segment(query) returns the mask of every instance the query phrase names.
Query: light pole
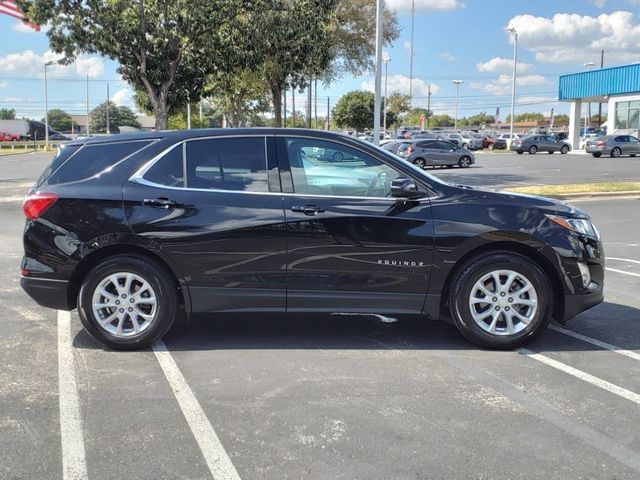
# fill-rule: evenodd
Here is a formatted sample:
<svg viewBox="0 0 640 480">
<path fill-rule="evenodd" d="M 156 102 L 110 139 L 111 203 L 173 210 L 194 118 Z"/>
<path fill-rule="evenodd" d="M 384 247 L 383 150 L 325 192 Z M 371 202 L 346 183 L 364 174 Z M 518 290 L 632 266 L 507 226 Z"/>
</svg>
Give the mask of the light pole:
<svg viewBox="0 0 640 480">
<path fill-rule="evenodd" d="M 48 114 L 48 95 L 47 72 L 47 67 L 53 65 L 58 62 L 50 61 L 44 64 L 44 82 L 45 104 L 45 150 L 48 150 L 49 144 L 49 135 Z"/>
<path fill-rule="evenodd" d="M 385 67 L 385 76 L 384 91 L 383 124 L 383 132 L 386 133 L 387 125 L 387 96 L 388 74 L 388 64 L 391 59 L 389 55 L 385 52 L 382 59 L 384 63 Z"/>
<path fill-rule="evenodd" d="M 512 27 L 507 29 L 507 30 L 512 36 L 514 40 L 513 60 L 512 75 L 512 93 L 511 104 L 510 127 L 510 137 L 509 135 L 510 143 L 513 139 L 514 133 L 513 131 L 514 129 L 515 101 L 516 82 L 517 66 L 517 47 L 518 35 L 516 29 Z"/>
<path fill-rule="evenodd" d="M 454 129 L 457 130 L 458 109 L 459 91 L 459 86 L 464 83 L 463 80 L 453 80 L 452 82 L 456 87 L 456 97 L 455 112 L 454 125 Z"/>
<path fill-rule="evenodd" d="M 411 23 L 410 58 L 409 95 L 409 101 L 411 107 L 413 98 L 412 95 L 413 73 L 414 51 L 414 43 L 415 21 L 415 0 L 412 0 L 411 7 Z"/>
<path fill-rule="evenodd" d="M 383 37 L 383 16 L 384 0 L 377 0 L 376 5 L 376 43 L 375 82 L 374 107 L 374 118 L 373 141 L 374 145 L 379 145 L 380 139 L 380 108 L 381 104 L 380 100 L 381 94 L 382 53 Z"/>
</svg>

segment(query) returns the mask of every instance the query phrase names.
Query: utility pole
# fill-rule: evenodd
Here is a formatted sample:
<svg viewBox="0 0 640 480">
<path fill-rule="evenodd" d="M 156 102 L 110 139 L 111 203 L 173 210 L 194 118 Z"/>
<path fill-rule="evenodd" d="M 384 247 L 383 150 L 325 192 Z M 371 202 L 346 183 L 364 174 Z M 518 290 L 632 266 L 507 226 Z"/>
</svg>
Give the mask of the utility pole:
<svg viewBox="0 0 640 480">
<path fill-rule="evenodd" d="M 199 120 L 200 128 L 202 128 L 203 122 L 203 113 L 202 102 L 202 98 L 199 103 Z"/>
<path fill-rule="evenodd" d="M 331 98 L 327 97 L 327 106 L 326 125 L 326 130 L 330 130 L 330 99 Z"/>
<path fill-rule="evenodd" d="M 189 96 L 187 96 L 187 129 L 190 130 L 191 128 L 191 105 Z"/>
<path fill-rule="evenodd" d="M 414 52 L 414 44 L 415 22 L 415 0 L 412 0 L 411 9 L 411 29 L 410 52 L 410 58 L 409 93 L 409 97 L 410 106 L 412 106 L 412 102 L 413 98 L 412 94 L 413 74 Z"/>
<path fill-rule="evenodd" d="M 457 130 L 458 110 L 459 89 L 459 85 L 463 84 L 463 80 L 453 80 L 452 82 L 456 87 L 456 95 L 455 112 L 454 125 L 454 129 Z"/>
<path fill-rule="evenodd" d="M 311 75 L 308 79 L 307 91 L 306 114 L 306 128 L 309 129 L 311 128 L 312 106 L 312 91 L 311 93 L 312 86 L 312 79 Z"/>
<path fill-rule="evenodd" d="M 296 116 L 295 97 L 295 86 L 292 86 L 292 125 L 294 129 L 296 126 Z"/>
<path fill-rule="evenodd" d="M 110 135 L 110 100 L 109 87 L 109 83 L 107 82 L 106 86 L 107 90 L 107 94 L 106 113 L 106 133 Z"/>
<path fill-rule="evenodd" d="M 383 61 L 385 66 L 385 76 L 384 91 L 383 124 L 383 132 L 387 133 L 386 132 L 387 128 L 387 106 L 388 98 L 387 94 L 388 76 L 388 64 L 391 59 L 389 55 L 386 52 L 383 57 Z"/>
<path fill-rule="evenodd" d="M 429 128 L 430 122 L 431 111 L 430 110 L 430 100 L 431 96 L 430 83 L 428 85 L 428 94 L 427 113 L 427 129 Z"/>
<path fill-rule="evenodd" d="M 285 89 L 283 93 L 283 122 L 284 122 L 282 126 L 287 127 L 287 89 Z"/>
<path fill-rule="evenodd" d="M 380 129 L 381 81 L 383 26 L 383 18 L 384 0 L 377 0 L 376 13 L 376 51 L 375 74 L 374 120 L 373 139 L 374 145 L 379 145 L 380 141 Z"/>
<path fill-rule="evenodd" d="M 599 102 L 598 107 L 598 119 L 599 123 L 598 128 L 600 128 L 602 124 L 602 104 L 603 103 Z M 602 69 L 604 65 L 604 50 L 601 50 L 600 69 Z"/>
<path fill-rule="evenodd" d="M 318 128 L 318 114 L 317 109 L 318 105 L 317 103 L 318 99 L 317 94 L 317 76 L 314 80 L 314 113 L 315 123 L 314 128 Z"/>
<path fill-rule="evenodd" d="M 518 39 L 517 31 L 513 27 L 506 30 L 513 36 L 514 42 L 513 58 L 512 77 L 512 94 L 511 105 L 510 128 L 510 143 L 513 139 L 514 131 L 514 121 L 515 99 L 516 84 L 517 64 L 517 37 Z"/>
<path fill-rule="evenodd" d="M 48 94 L 47 71 L 47 67 L 55 64 L 57 62 L 51 61 L 44 64 L 44 82 L 45 104 L 45 150 L 47 150 L 49 146 L 49 134 L 48 113 Z"/>
<path fill-rule="evenodd" d="M 86 129 L 85 133 L 88 137 L 90 134 L 90 128 L 89 97 L 89 76 L 87 73 L 86 80 Z"/>
<path fill-rule="evenodd" d="M 585 138 L 587 134 L 587 130 L 590 126 L 591 120 L 591 102 L 587 102 L 587 118 L 585 124 Z M 587 71 L 591 71 L 594 65 L 594 62 L 586 62 L 584 65 L 587 70 Z"/>
</svg>

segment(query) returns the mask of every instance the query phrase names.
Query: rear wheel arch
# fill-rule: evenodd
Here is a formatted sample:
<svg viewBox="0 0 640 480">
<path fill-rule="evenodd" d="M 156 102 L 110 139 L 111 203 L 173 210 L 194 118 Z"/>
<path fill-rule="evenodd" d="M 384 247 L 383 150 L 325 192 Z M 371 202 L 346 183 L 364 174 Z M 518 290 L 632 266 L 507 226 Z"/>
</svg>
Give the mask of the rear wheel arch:
<svg viewBox="0 0 640 480">
<path fill-rule="evenodd" d="M 536 249 L 523 243 L 515 241 L 502 241 L 500 242 L 493 242 L 481 245 L 469 251 L 463 255 L 449 272 L 443 285 L 440 297 L 440 311 L 441 315 L 448 316 L 448 302 L 450 291 L 460 273 L 469 265 L 479 258 L 492 254 L 498 253 L 517 254 L 522 255 L 530 259 L 540 267 L 547 277 L 551 285 L 551 292 L 564 292 L 565 290 L 559 273 L 556 268 L 548 258 Z M 564 295 L 553 295 L 552 301 L 554 318 L 561 318 L 564 310 Z"/>
<path fill-rule="evenodd" d="M 74 270 L 71 276 L 67 295 L 69 305 L 75 306 L 82 283 L 90 271 L 101 262 L 111 257 L 122 255 L 137 257 L 145 260 L 154 263 L 164 270 L 174 279 L 178 290 L 178 296 L 180 303 L 188 314 L 191 312 L 191 300 L 188 290 L 181 280 L 181 276 L 159 255 L 143 247 L 131 244 L 113 244 L 98 249 L 91 252 L 81 260 Z"/>
</svg>

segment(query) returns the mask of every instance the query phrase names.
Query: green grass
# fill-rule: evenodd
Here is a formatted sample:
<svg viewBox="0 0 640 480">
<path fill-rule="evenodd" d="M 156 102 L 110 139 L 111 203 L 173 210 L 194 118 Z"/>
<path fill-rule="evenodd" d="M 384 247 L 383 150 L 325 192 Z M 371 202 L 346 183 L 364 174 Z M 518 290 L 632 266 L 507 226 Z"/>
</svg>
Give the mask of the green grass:
<svg viewBox="0 0 640 480">
<path fill-rule="evenodd" d="M 549 195 L 590 193 L 607 192 L 620 192 L 624 191 L 635 192 L 640 192 L 640 182 L 624 181 L 611 181 L 609 182 L 601 182 L 574 184 L 550 185 L 536 185 L 524 187 L 517 187 L 509 188 L 508 191 L 537 195 Z"/>
</svg>

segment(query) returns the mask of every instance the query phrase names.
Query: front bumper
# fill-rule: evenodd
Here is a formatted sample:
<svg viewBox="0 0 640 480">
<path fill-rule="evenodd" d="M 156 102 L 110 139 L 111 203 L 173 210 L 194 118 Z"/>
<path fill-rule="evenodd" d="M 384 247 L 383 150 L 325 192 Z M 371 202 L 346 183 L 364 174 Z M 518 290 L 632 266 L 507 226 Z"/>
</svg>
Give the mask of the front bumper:
<svg viewBox="0 0 640 480">
<path fill-rule="evenodd" d="M 563 323 L 564 323 L 571 319 L 580 313 L 593 307 L 603 302 L 604 300 L 603 290 L 601 286 L 598 290 L 590 293 L 574 295 L 565 295 L 564 304 L 564 311 L 561 318 L 555 319 Z"/>
<path fill-rule="evenodd" d="M 21 286 L 26 293 L 41 306 L 61 310 L 72 310 L 76 306 L 71 304 L 68 299 L 68 292 L 69 282 L 64 280 L 45 279 L 39 278 L 21 276 Z"/>
</svg>

